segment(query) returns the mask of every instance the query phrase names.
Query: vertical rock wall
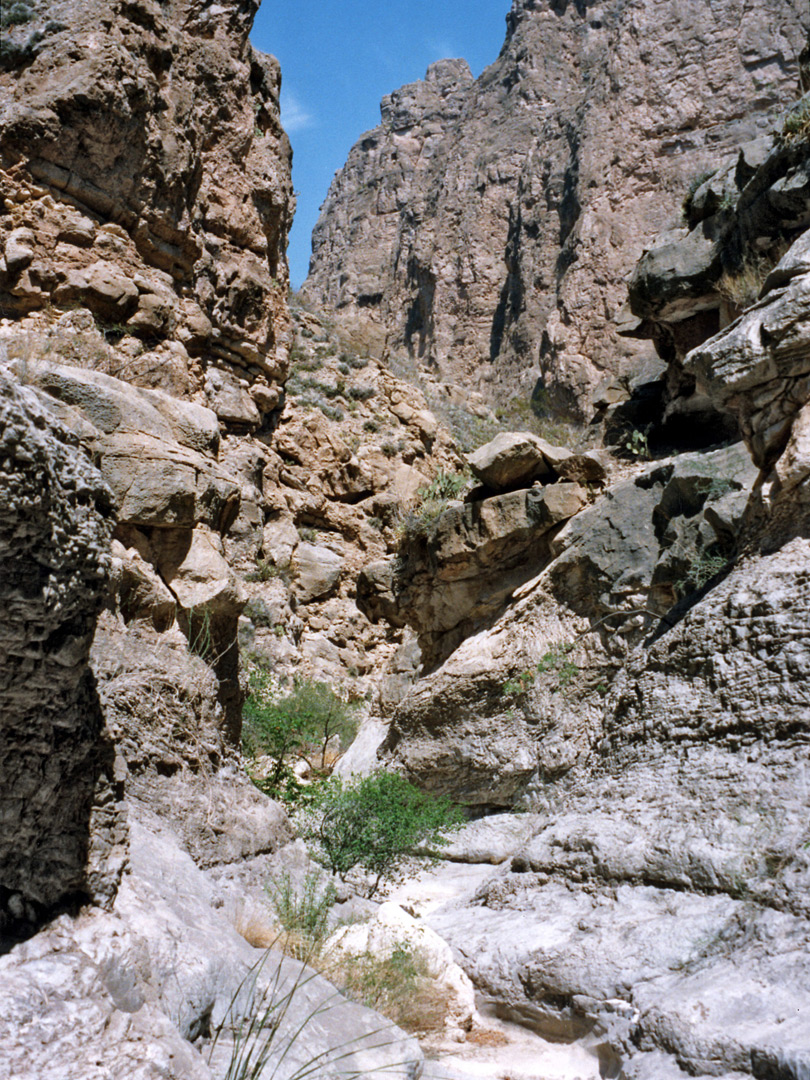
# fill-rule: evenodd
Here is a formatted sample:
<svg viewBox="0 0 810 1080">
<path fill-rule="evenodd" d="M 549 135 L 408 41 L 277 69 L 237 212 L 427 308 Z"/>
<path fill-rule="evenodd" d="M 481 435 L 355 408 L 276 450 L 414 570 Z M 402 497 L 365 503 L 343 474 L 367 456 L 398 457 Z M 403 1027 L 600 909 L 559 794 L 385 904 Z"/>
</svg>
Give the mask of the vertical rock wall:
<svg viewBox="0 0 810 1080">
<path fill-rule="evenodd" d="M 629 368 L 651 350 L 618 337 L 628 277 L 642 251 L 663 228 L 677 225 L 688 184 L 699 173 L 727 162 L 740 143 L 772 128 L 775 115 L 793 97 L 809 13 L 799 0 L 718 0 L 609 0 L 599 3 L 558 0 L 514 0 L 500 57 L 473 83 L 462 61 L 445 61 L 430 68 L 426 81 L 407 86 L 382 101 L 382 124 L 361 137 L 333 182 L 314 233 L 308 293 L 342 311 L 378 319 L 392 340 L 452 380 L 481 388 L 494 400 L 538 388 L 544 404 L 587 416 L 589 395 L 602 376 Z"/>
<path fill-rule="evenodd" d="M 15 385 L 0 372 L 0 608 L 0 804 L 0 929 L 31 922 L 67 899 L 92 897 L 98 901 L 113 895 L 125 856 L 126 826 L 113 774 L 113 751 L 104 734 L 104 723 L 94 681 L 87 663 L 97 615 L 106 596 L 113 513 L 111 493 L 72 436 L 50 415 L 33 390 Z"/>
</svg>

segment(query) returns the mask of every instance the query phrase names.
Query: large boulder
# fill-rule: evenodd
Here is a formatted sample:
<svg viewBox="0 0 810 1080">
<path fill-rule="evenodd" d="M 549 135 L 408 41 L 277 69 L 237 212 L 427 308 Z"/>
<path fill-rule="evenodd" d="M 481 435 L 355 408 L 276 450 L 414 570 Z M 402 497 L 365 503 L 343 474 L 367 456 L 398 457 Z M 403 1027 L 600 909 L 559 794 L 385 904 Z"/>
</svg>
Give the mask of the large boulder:
<svg viewBox="0 0 810 1080">
<path fill-rule="evenodd" d="M 537 479 L 551 479 L 553 475 L 553 463 L 563 460 L 568 456 L 568 452 L 551 446 L 539 437 L 525 432 L 500 434 L 477 450 L 467 455 L 466 460 L 475 476 L 486 486 L 496 491 L 529 486 Z"/>
</svg>

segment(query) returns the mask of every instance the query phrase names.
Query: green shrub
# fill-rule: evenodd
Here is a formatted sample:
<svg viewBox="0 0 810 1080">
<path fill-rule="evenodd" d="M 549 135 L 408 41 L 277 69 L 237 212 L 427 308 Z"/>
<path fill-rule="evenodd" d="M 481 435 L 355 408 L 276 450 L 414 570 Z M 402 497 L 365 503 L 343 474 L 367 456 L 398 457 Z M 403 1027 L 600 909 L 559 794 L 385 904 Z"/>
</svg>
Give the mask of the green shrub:
<svg viewBox="0 0 810 1080">
<path fill-rule="evenodd" d="M 367 895 L 374 895 L 383 877 L 389 875 L 420 843 L 438 847 L 448 841 L 448 834 L 463 822 L 462 814 L 445 798 L 427 794 L 398 774 L 381 772 L 365 777 L 353 777 L 347 781 L 335 776 L 319 788 L 301 822 L 302 835 L 310 845 L 315 858 L 344 880 L 349 872 L 359 865 L 375 876 Z"/>
<path fill-rule="evenodd" d="M 417 495 L 417 501 L 413 508 L 405 513 L 400 528 L 400 540 L 401 544 L 423 541 L 429 538 L 435 524 L 447 509 L 449 502 L 458 498 L 470 484 L 470 478 L 468 473 L 450 473 L 440 470 L 431 483 L 421 488 Z"/>
<path fill-rule="evenodd" d="M 284 570 L 278 567 L 269 560 L 262 558 L 257 558 L 255 566 L 255 570 L 248 572 L 245 576 L 245 580 L 253 582 L 265 582 L 272 579 L 284 577 Z"/>
<path fill-rule="evenodd" d="M 354 386 L 349 389 L 349 396 L 356 401 L 366 401 L 375 396 L 376 392 L 375 388 L 367 385 L 361 386 Z"/>
<path fill-rule="evenodd" d="M 33 13 L 30 3 L 19 1 L 5 6 L 0 17 L 0 27 L 5 27 L 24 24 L 32 19 Z"/>
<path fill-rule="evenodd" d="M 782 123 L 781 136 L 786 141 L 797 141 L 810 138 L 810 95 L 806 95 L 789 110 Z"/>
<path fill-rule="evenodd" d="M 307 872 L 298 890 L 287 872 L 276 882 L 270 882 L 266 887 L 271 906 L 278 921 L 288 936 L 283 943 L 284 950 L 299 959 L 309 960 L 320 953 L 329 931 L 329 915 L 336 898 L 336 891 L 332 882 L 324 879 L 319 871 Z"/>
<path fill-rule="evenodd" d="M 281 697 L 274 693 L 269 672 L 257 667 L 249 674 L 249 690 L 243 709 L 242 743 L 245 754 L 250 758 L 263 754 L 271 759 L 270 771 L 260 786 L 268 793 L 283 797 L 295 798 L 298 786 L 290 764 L 291 759 L 304 758 L 313 770 L 326 773 L 330 770 L 330 754 L 339 755 L 351 742 L 357 730 L 356 708 L 336 694 L 327 683 L 298 680 L 292 691 Z"/>
<path fill-rule="evenodd" d="M 518 696 L 526 693 L 533 684 L 538 675 L 550 675 L 552 679 L 551 692 L 564 691 L 570 687 L 581 673 L 577 664 L 567 658 L 574 646 L 572 642 L 558 642 L 553 644 L 536 665 L 517 674 L 503 684 L 503 693 L 508 696 Z"/>
</svg>

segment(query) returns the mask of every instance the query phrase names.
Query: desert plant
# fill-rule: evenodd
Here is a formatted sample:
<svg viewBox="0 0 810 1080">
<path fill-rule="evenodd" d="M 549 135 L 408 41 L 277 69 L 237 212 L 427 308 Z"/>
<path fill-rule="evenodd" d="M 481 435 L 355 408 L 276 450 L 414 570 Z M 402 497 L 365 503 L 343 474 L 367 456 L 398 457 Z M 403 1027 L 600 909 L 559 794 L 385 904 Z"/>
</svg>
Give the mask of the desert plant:
<svg viewBox="0 0 810 1080">
<path fill-rule="evenodd" d="M 387 1025 L 337 1043 L 318 1053 L 312 1054 L 297 1068 L 293 1066 L 295 1044 L 307 1046 L 307 1031 L 321 1027 L 320 1018 L 342 1004 L 343 1000 L 337 992 L 323 996 L 316 991 L 316 1001 L 303 1018 L 289 1016 L 297 1001 L 310 999 L 309 984 L 319 976 L 303 964 L 292 979 L 277 955 L 269 949 L 250 970 L 236 989 L 222 1019 L 214 1030 L 208 1052 L 208 1064 L 215 1062 L 219 1043 L 230 1041 L 231 1047 L 223 1080 L 273 1080 L 287 1061 L 282 1073 L 286 1080 L 314 1080 L 318 1077 L 339 1075 L 346 1080 L 358 1080 L 364 1073 L 351 1065 L 351 1060 L 358 1051 L 383 1048 L 395 1042 Z M 392 1078 L 411 1074 L 405 1062 L 395 1062 L 390 1065 Z"/>
<path fill-rule="evenodd" d="M 319 955 L 329 931 L 329 915 L 336 898 L 335 886 L 316 869 L 305 874 L 300 886 L 296 887 L 288 873 L 283 874 L 279 880 L 267 884 L 266 889 L 272 909 L 279 923 L 286 933 L 281 945 L 288 954 L 312 963 L 312 957 Z"/>
<path fill-rule="evenodd" d="M 0 18 L 0 27 L 6 27 L 14 25 L 20 25 L 30 21 L 33 16 L 33 12 L 30 2 L 25 2 L 25 0 L 19 0 L 17 2 L 5 5 Z"/>
<path fill-rule="evenodd" d="M 448 842 L 449 834 L 463 822 L 461 812 L 446 798 L 427 794 L 398 774 L 379 772 L 365 777 L 353 777 L 347 781 L 334 776 L 315 792 L 311 805 L 301 816 L 301 833 L 310 845 L 315 858 L 344 880 L 349 872 L 359 866 L 370 872 L 374 879 L 367 891 L 369 897 L 375 894 L 383 877 L 389 875 L 420 843 L 435 847 Z"/>
<path fill-rule="evenodd" d="M 280 578 L 284 576 L 284 570 L 274 564 L 271 560 L 259 557 L 256 561 L 255 569 L 249 572 L 245 576 L 245 580 L 252 582 L 265 582 L 275 578 Z"/>
<path fill-rule="evenodd" d="M 682 208 L 684 218 L 688 220 L 691 213 L 694 198 L 699 188 L 715 174 L 717 170 L 707 169 L 709 170 L 703 170 L 693 175 L 688 184 L 683 200 Z"/>
<path fill-rule="evenodd" d="M 648 439 L 646 432 L 638 429 L 633 429 L 625 440 L 624 447 L 633 457 L 641 459 L 648 459 L 650 455 Z"/>
<path fill-rule="evenodd" d="M 326 774 L 329 770 L 331 752 L 336 756 L 347 747 L 356 733 L 357 721 L 355 705 L 345 702 L 327 683 L 298 680 L 290 693 L 280 696 L 274 691 L 269 673 L 258 666 L 248 676 L 249 691 L 243 709 L 243 750 L 250 759 L 262 753 L 271 759 L 271 769 L 261 786 L 269 793 L 292 799 L 297 793 L 297 784 L 290 765 L 290 757 L 304 758 L 313 770 Z"/>
<path fill-rule="evenodd" d="M 435 524 L 448 508 L 449 502 L 459 497 L 469 485 L 469 473 L 450 473 L 440 470 L 430 484 L 419 489 L 414 506 L 404 514 L 399 529 L 400 544 L 423 541 L 429 538 Z"/>
<path fill-rule="evenodd" d="M 691 563 L 684 577 L 677 582 L 676 586 L 683 597 L 701 589 L 728 566 L 730 560 L 727 556 L 716 553 L 701 552 Z"/>
<path fill-rule="evenodd" d="M 538 675 L 550 675 L 552 679 L 552 692 L 567 690 L 580 674 L 579 666 L 567 658 L 574 646 L 573 642 L 555 642 L 535 666 L 524 670 L 506 681 L 501 689 L 506 696 L 518 696 L 528 691 L 535 681 Z"/>
<path fill-rule="evenodd" d="M 388 956 L 377 956 L 367 952 L 332 967 L 328 973 L 347 996 L 379 1012 L 407 1031 L 424 1033 L 443 1030 L 447 1009 L 446 995 L 437 990 L 426 961 L 420 952 L 405 942 L 395 944 Z"/>
<path fill-rule="evenodd" d="M 788 111 L 783 120 L 780 134 L 783 140 L 796 142 L 806 139 L 810 139 L 810 95 L 805 95 Z"/>
<path fill-rule="evenodd" d="M 746 260 L 736 271 L 724 271 L 717 284 L 717 292 L 737 308 L 742 310 L 756 302 L 759 297 L 764 282 L 772 266 L 771 260 L 764 258 L 757 258 L 753 257 Z"/>
</svg>

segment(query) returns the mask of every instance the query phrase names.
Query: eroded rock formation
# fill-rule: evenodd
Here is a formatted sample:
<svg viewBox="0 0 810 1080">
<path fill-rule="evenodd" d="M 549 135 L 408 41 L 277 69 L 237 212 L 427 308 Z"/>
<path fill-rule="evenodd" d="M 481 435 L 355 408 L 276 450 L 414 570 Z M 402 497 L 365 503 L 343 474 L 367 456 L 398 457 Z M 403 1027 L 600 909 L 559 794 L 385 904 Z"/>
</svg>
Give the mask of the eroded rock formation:
<svg viewBox="0 0 810 1080">
<path fill-rule="evenodd" d="M 97 616 L 106 598 L 114 504 L 111 492 L 73 437 L 30 388 L 17 385 L 0 371 L 0 557 L 2 564 L 0 587 L 4 616 L 0 633 L 0 710 L 2 714 L 2 840 L 0 844 L 0 934 L 29 928 L 61 906 L 86 900 L 111 901 L 125 863 L 127 830 L 112 740 L 107 731 L 88 658 Z"/>
<path fill-rule="evenodd" d="M 308 294 L 344 313 L 380 320 L 393 347 L 404 346 L 448 380 L 480 388 L 492 401 L 538 389 L 540 403 L 589 417 L 589 396 L 604 373 L 620 375 L 648 353 L 618 335 L 626 296 L 625 281 L 643 250 L 661 230 L 677 223 L 689 183 L 702 170 L 733 162 L 740 143 L 771 131 L 778 112 L 795 90 L 798 56 L 807 30 L 807 11 L 796 0 L 758 1 L 742 10 L 736 0 L 706 5 L 701 0 L 580 3 L 514 0 L 500 57 L 474 82 L 462 60 L 433 64 L 423 81 L 402 88 L 383 100 L 381 125 L 361 137 L 333 182 L 314 233 Z"/>
</svg>

